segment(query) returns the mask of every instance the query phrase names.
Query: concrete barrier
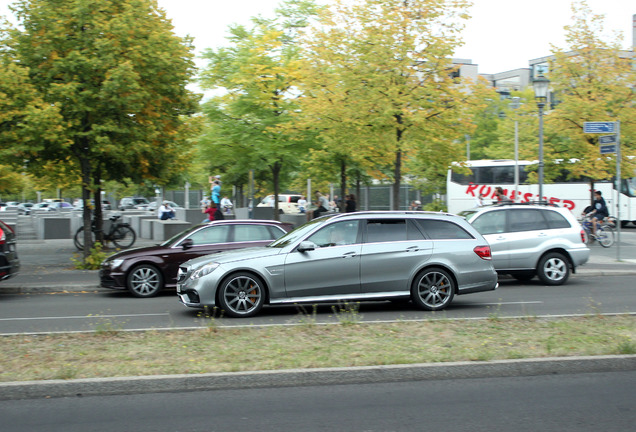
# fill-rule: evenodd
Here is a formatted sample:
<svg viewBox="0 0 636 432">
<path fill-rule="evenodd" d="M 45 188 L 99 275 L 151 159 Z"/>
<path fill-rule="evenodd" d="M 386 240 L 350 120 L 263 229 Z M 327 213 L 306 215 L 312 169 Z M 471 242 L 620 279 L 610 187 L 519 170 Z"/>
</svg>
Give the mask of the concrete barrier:
<svg viewBox="0 0 636 432">
<path fill-rule="evenodd" d="M 160 220 L 156 219 L 151 221 L 152 227 L 152 239 L 158 242 L 162 242 L 183 231 L 192 226 L 192 224 L 188 222 L 179 220 Z"/>
<path fill-rule="evenodd" d="M 68 239 L 72 238 L 71 233 L 71 220 L 67 217 L 40 217 L 37 222 L 36 228 L 37 238 L 41 240 L 56 239 Z"/>
<path fill-rule="evenodd" d="M 156 216 L 150 215 L 144 212 L 144 214 L 137 214 L 131 215 L 127 214 L 123 216 L 123 222 L 129 223 L 131 227 L 137 235 L 141 237 L 142 226 L 141 225 L 143 220 L 157 220 Z"/>
<path fill-rule="evenodd" d="M 234 211 L 235 219 L 250 219 L 249 208 L 245 207 L 243 208 L 235 208 Z"/>
<path fill-rule="evenodd" d="M 184 221 L 189 223 L 193 225 L 197 225 L 207 218 L 207 214 L 202 213 L 201 209 L 186 209 L 180 208 L 182 209 L 176 209 L 176 219 L 180 221 Z"/>
<path fill-rule="evenodd" d="M 253 210 L 253 219 L 266 220 L 274 220 L 274 208 L 270 207 L 255 207 Z"/>
<path fill-rule="evenodd" d="M 153 223 L 159 219 L 153 218 L 151 219 L 141 219 L 140 224 L 140 229 L 137 233 L 140 238 L 149 239 L 153 239 Z"/>
<path fill-rule="evenodd" d="M 280 217 L 280 221 L 283 222 L 291 223 L 295 227 L 302 225 L 307 222 L 307 215 L 305 214 L 281 214 Z"/>
</svg>

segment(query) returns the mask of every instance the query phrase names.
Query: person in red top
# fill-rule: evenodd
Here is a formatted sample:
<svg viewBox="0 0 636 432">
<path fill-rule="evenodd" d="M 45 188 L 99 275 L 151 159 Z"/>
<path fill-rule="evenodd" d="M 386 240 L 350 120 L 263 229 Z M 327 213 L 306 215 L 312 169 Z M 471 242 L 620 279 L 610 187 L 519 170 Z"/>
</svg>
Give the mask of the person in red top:
<svg viewBox="0 0 636 432">
<path fill-rule="evenodd" d="M 208 222 L 216 220 L 223 220 L 224 218 L 223 214 L 222 213 L 218 207 L 217 209 L 217 204 L 213 202 L 206 207 L 201 211 L 209 216 L 209 217 L 202 222 Z"/>
</svg>

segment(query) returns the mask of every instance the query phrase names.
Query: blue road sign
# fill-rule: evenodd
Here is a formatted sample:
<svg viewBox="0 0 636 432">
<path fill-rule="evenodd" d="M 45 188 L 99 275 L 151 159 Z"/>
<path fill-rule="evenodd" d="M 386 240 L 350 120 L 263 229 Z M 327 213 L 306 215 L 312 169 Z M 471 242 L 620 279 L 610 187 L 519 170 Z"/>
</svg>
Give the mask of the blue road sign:
<svg viewBox="0 0 636 432">
<path fill-rule="evenodd" d="M 600 136 L 599 139 L 599 144 L 609 144 L 616 143 L 617 141 L 615 133 L 614 135 L 608 135 Z"/>
<path fill-rule="evenodd" d="M 615 122 L 585 122 L 584 125 L 583 131 L 588 134 L 599 133 L 611 133 L 615 132 Z"/>
<path fill-rule="evenodd" d="M 608 144 L 604 145 L 601 145 L 600 148 L 600 154 L 607 154 L 616 153 L 616 145 L 614 144 Z"/>
</svg>

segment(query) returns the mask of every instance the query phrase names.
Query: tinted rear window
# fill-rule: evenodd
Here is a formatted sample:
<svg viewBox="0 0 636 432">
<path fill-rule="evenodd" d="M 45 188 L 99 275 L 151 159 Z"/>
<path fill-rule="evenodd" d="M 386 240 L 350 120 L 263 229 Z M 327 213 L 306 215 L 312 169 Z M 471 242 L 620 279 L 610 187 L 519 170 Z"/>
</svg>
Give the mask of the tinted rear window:
<svg viewBox="0 0 636 432">
<path fill-rule="evenodd" d="M 554 229 L 563 228 L 569 228 L 572 226 L 567 219 L 559 213 L 554 211 L 544 211 L 544 215 L 548 221 L 550 228 Z"/>
<path fill-rule="evenodd" d="M 472 235 L 456 224 L 448 221 L 428 219 L 417 219 L 416 222 L 428 238 L 433 239 L 473 239 Z"/>
</svg>

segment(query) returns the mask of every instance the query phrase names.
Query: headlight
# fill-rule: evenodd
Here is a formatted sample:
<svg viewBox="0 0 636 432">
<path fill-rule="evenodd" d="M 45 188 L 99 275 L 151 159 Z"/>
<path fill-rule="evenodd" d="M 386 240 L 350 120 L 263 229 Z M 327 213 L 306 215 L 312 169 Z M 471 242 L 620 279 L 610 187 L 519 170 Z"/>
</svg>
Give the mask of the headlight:
<svg viewBox="0 0 636 432">
<path fill-rule="evenodd" d="M 111 269 L 114 269 L 120 266 L 124 261 L 124 259 L 114 259 L 110 261 L 109 265 Z"/>
<path fill-rule="evenodd" d="M 190 277 L 190 279 L 196 280 L 211 273 L 213 271 L 219 266 L 219 263 L 214 262 L 205 265 L 198 269 L 194 271 Z"/>
</svg>

